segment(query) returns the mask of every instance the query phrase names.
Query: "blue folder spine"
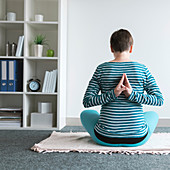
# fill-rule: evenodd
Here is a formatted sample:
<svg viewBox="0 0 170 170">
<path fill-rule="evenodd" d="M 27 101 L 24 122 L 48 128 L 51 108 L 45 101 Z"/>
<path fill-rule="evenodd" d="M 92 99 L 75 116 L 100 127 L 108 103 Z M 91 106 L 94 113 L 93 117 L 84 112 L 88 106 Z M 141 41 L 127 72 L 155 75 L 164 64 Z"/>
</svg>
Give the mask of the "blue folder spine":
<svg viewBox="0 0 170 170">
<path fill-rule="evenodd" d="M 8 91 L 16 91 L 15 77 L 16 75 L 15 76 L 16 64 L 16 60 L 8 60 Z"/>
<path fill-rule="evenodd" d="M 1 66 L 1 72 L 0 70 L 1 74 L 1 77 L 0 75 L 1 80 L 0 89 L 2 91 L 7 91 L 7 85 L 8 81 L 7 83 L 8 77 L 7 78 L 8 74 L 8 71 L 7 60 L 0 60 Z"/>
<path fill-rule="evenodd" d="M 8 60 L 8 91 L 14 91 L 12 92 L 21 91 L 23 90 L 23 62 L 20 60 Z"/>
</svg>

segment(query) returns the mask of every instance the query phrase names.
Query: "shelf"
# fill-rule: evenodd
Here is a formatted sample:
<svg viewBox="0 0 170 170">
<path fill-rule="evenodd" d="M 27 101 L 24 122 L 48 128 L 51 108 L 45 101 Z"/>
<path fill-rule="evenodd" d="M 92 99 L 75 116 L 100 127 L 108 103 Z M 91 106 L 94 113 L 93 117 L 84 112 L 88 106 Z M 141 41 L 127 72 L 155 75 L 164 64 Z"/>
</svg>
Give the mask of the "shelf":
<svg viewBox="0 0 170 170">
<path fill-rule="evenodd" d="M 58 21 L 45 21 L 41 22 L 31 21 L 26 21 L 26 23 L 31 24 L 47 24 L 48 25 L 49 24 L 54 25 L 58 25 Z"/>
<path fill-rule="evenodd" d="M 21 30 L 22 29 L 23 31 L 24 26 L 24 22 L 22 21 L 17 21 L 13 22 L 7 21 L 0 21 L 0 28 L 2 28 L 8 30 L 19 30 L 17 29 Z"/>
<path fill-rule="evenodd" d="M 53 96 L 59 94 L 57 92 L 53 93 L 49 93 L 35 92 L 26 92 L 23 94 L 30 95 L 49 95 Z"/>
<path fill-rule="evenodd" d="M 0 20 L 0 24 L 24 24 L 26 22 L 24 21 L 10 21 L 4 20 Z"/>
<path fill-rule="evenodd" d="M 12 94 L 12 95 L 25 94 L 22 92 L 4 92 L 6 91 L 2 92 L 1 90 L 0 94 Z"/>
<path fill-rule="evenodd" d="M 41 22 L 33 21 L 14 21 L 0 20 L 0 24 L 25 24 L 23 23 L 31 24 L 50 24 L 57 25 L 58 23 L 58 21 L 45 21 Z"/>
<path fill-rule="evenodd" d="M 56 21 L 47 21 L 43 22 L 27 21 L 6 21 L 1 20 L 0 23 L 0 27 L 7 29 L 13 29 L 11 30 L 19 29 L 23 29 L 25 23 L 26 24 L 27 24 L 31 26 L 32 27 L 34 28 L 32 29 L 39 30 L 56 30 L 58 26 L 58 22 Z"/>
<path fill-rule="evenodd" d="M 0 56 L 0 59 L 24 59 L 24 57 L 20 57 L 12 56 Z"/>
<path fill-rule="evenodd" d="M 27 22 L 28 25 L 32 27 L 32 28 L 36 30 L 49 31 L 49 30 L 52 31 L 57 30 L 58 26 L 58 22 Z"/>
<path fill-rule="evenodd" d="M 32 60 L 58 60 L 58 57 L 40 57 L 30 56 L 28 57 L 24 57 L 25 59 Z"/>
</svg>

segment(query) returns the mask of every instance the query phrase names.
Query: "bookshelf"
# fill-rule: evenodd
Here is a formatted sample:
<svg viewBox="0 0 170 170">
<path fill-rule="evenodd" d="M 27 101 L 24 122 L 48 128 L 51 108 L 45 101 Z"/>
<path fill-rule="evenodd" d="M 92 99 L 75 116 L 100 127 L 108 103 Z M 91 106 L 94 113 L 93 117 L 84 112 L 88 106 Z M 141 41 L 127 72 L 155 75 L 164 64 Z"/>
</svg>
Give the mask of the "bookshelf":
<svg viewBox="0 0 170 170">
<path fill-rule="evenodd" d="M 66 69 L 67 27 L 67 0 L 0 0 L 0 60 L 12 59 L 17 60 L 23 60 L 23 90 L 18 92 L 0 92 L 0 107 L 23 107 L 23 112 L 22 127 L 18 129 L 36 129 L 31 127 L 31 112 L 38 112 L 38 102 L 52 102 L 53 124 L 53 129 L 59 129 L 63 128 L 66 124 Z M 38 92 L 27 92 L 27 81 L 34 77 L 38 78 L 41 82 L 41 86 L 43 86 L 45 71 L 51 71 L 55 69 L 58 69 L 58 74 L 56 87 L 56 91 L 53 93 L 42 93 L 42 89 Z M 43 57 L 38 57 L 34 56 L 33 46 L 32 43 L 34 39 L 37 34 L 45 35 L 48 42 L 50 48 L 54 50 L 54 57 L 47 57 L 46 52 L 47 48 L 43 48 Z M 24 41 L 23 56 L 19 57 L 11 56 L 6 57 L 6 44 L 8 41 L 11 43 L 15 42 L 17 44 L 19 35 L 24 35 Z M 16 21 L 7 21 L 6 16 L 7 12 L 16 12 Z M 36 22 L 34 18 L 36 14 L 42 14 L 44 18 L 43 22 Z M 45 127 L 42 129 L 46 129 Z"/>
</svg>

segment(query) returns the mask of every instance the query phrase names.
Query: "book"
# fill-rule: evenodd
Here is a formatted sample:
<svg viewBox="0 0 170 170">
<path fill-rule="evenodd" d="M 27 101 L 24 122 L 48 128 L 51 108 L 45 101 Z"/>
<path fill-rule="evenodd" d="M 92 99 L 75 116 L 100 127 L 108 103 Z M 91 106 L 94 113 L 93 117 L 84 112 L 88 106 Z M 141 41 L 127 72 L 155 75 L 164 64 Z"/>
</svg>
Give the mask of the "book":
<svg viewBox="0 0 170 170">
<path fill-rule="evenodd" d="M 53 75 L 51 70 L 49 73 L 49 78 L 47 92 L 50 93 L 51 93 L 52 80 L 53 76 L 52 78 Z"/>
<path fill-rule="evenodd" d="M 50 93 L 54 92 L 53 91 L 53 86 L 55 79 L 54 81 L 55 77 L 55 73 L 54 69 L 51 73 L 51 80 L 50 89 Z"/>
<path fill-rule="evenodd" d="M 3 119 L 21 119 L 21 114 L 23 113 L 19 112 L 18 113 L 12 112 L 0 112 L 0 120 Z"/>
<path fill-rule="evenodd" d="M 22 56 L 23 48 L 24 40 L 24 36 L 25 35 L 21 36 L 21 42 L 19 50 L 19 54 L 17 55 Z"/>
<path fill-rule="evenodd" d="M 54 70 L 54 80 L 52 90 L 53 94 L 55 91 L 57 82 L 58 74 L 58 70 L 56 70 L 58 69 Z"/>
<path fill-rule="evenodd" d="M 21 127 L 21 121 L 19 120 L 12 120 L 14 121 L 8 120 L 2 120 L 4 121 L 0 121 L 0 127 Z"/>
<path fill-rule="evenodd" d="M 48 71 L 47 71 L 47 76 L 45 89 L 45 93 L 49 92 L 48 91 L 49 83 L 50 76 L 50 72 Z"/>
<path fill-rule="evenodd" d="M 24 34 L 23 36 L 19 36 L 18 43 L 16 51 L 16 56 L 19 57 L 22 55 L 22 52 L 24 40 Z"/>
<path fill-rule="evenodd" d="M 44 94 L 46 86 L 47 82 L 47 70 L 45 73 L 43 85 L 42 91 Z"/>
<path fill-rule="evenodd" d="M 19 54 L 19 49 L 21 45 L 21 41 L 22 37 L 20 36 L 19 35 L 18 42 L 16 52 L 15 56 L 17 56 L 18 58 Z"/>
</svg>

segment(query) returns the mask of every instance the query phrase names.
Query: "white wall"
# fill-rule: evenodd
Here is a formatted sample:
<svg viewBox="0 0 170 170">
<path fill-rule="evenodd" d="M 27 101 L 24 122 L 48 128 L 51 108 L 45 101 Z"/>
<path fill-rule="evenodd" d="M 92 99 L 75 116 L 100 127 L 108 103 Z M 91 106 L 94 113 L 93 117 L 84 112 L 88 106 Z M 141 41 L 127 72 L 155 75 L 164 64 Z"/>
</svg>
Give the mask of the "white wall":
<svg viewBox="0 0 170 170">
<path fill-rule="evenodd" d="M 134 0 L 68 0 L 68 58 L 67 91 L 67 117 L 79 117 L 80 113 L 84 108 L 82 104 L 83 97 L 89 81 L 98 64 L 103 62 L 112 60 L 113 58 L 109 48 L 109 39 L 112 32 L 121 28 L 128 29 L 132 34 L 134 38 L 134 50 L 132 54 L 131 59 L 145 64 L 149 68 L 161 90 L 165 100 L 163 107 L 147 106 L 144 107 L 144 111 L 149 110 L 153 110 L 157 112 L 160 117 L 170 117 L 170 57 L 170 0 L 144 0 L 140 1 Z M 88 109 L 96 109 L 99 111 L 100 107 L 92 107 Z"/>
</svg>

